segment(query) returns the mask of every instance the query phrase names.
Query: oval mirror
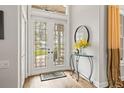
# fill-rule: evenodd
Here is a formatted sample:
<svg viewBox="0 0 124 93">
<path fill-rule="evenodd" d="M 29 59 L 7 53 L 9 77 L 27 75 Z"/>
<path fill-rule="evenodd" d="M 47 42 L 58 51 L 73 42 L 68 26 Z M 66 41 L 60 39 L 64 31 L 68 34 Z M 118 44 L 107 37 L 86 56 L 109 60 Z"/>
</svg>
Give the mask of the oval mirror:
<svg viewBox="0 0 124 93">
<path fill-rule="evenodd" d="M 87 27 L 83 25 L 82 25 L 78 27 L 75 32 L 74 38 L 75 42 L 79 41 L 80 40 L 87 40 L 85 41 L 89 42 L 90 34 L 89 36 L 89 31 Z"/>
</svg>

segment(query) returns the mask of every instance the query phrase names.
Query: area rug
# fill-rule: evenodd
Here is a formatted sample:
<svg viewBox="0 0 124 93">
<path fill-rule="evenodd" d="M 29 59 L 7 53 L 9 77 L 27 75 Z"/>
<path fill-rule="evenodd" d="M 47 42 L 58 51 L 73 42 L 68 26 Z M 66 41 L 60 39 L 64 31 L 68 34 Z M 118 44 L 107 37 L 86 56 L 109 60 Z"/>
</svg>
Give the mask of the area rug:
<svg viewBox="0 0 124 93">
<path fill-rule="evenodd" d="M 41 75 L 41 81 L 51 80 L 54 79 L 66 77 L 65 73 L 61 71 L 55 71 L 57 72 L 53 72 L 42 74 Z"/>
</svg>

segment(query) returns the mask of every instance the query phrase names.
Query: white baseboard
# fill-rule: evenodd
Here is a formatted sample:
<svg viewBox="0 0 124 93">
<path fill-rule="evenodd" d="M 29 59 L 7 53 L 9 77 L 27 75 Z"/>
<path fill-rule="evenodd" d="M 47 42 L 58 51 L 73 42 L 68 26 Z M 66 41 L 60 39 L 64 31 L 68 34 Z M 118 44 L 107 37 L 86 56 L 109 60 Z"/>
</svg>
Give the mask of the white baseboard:
<svg viewBox="0 0 124 93">
<path fill-rule="evenodd" d="M 102 88 L 104 88 L 108 86 L 108 82 L 106 81 L 104 82 L 99 83 L 99 87 Z"/>
<path fill-rule="evenodd" d="M 121 80 L 124 81 L 124 76 L 121 76 Z"/>
<path fill-rule="evenodd" d="M 93 83 L 98 89 L 99 87 L 99 82 L 94 80 L 93 79 Z"/>
<path fill-rule="evenodd" d="M 99 87 L 99 82 L 94 80 L 91 78 L 93 82 L 93 84 L 97 87 Z M 83 78 L 88 81 L 84 76 L 79 73 L 79 76 Z"/>
</svg>

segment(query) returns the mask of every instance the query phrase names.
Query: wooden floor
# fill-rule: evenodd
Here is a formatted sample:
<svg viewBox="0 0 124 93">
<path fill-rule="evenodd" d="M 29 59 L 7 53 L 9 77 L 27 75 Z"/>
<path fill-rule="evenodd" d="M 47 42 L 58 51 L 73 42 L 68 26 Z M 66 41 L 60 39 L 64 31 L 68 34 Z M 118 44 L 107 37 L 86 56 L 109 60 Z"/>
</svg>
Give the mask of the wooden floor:
<svg viewBox="0 0 124 93">
<path fill-rule="evenodd" d="M 67 71 L 64 73 L 68 76 L 67 77 L 56 79 L 46 81 L 42 81 L 41 83 L 40 75 L 30 77 L 26 79 L 24 86 L 24 88 L 95 88 L 95 86 L 91 84 L 87 81 L 82 78 L 80 78 L 80 79 L 77 83 L 76 79 L 76 75 L 71 76 L 69 71 Z"/>
</svg>

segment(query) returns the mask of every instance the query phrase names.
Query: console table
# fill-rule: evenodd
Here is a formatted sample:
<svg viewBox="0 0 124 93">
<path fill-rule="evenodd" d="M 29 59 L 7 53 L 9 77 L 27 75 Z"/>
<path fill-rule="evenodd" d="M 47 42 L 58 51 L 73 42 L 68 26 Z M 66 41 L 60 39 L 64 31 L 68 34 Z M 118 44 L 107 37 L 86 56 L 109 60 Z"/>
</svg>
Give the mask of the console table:
<svg viewBox="0 0 124 93">
<path fill-rule="evenodd" d="M 78 70 L 79 59 L 82 57 L 87 57 L 89 61 L 90 67 L 90 73 L 89 77 L 86 77 L 84 74 L 83 76 L 88 79 L 90 83 L 94 83 L 91 81 L 92 74 L 93 72 L 93 58 L 92 60 L 93 56 L 91 55 L 85 55 L 79 54 L 73 53 L 75 54 L 71 54 L 70 59 L 70 65 L 72 73 L 71 75 L 73 75 L 74 72 L 78 73 L 77 74 L 77 79 L 75 80 L 79 81 L 79 68 Z M 76 57 L 76 61 L 75 61 L 74 61 L 74 57 Z M 74 67 L 74 63 L 76 62 L 76 67 L 75 65 Z"/>
</svg>

